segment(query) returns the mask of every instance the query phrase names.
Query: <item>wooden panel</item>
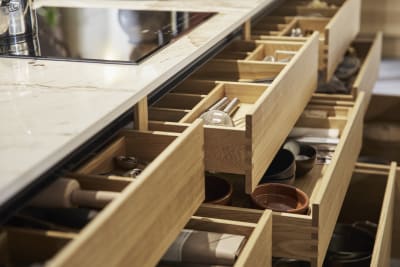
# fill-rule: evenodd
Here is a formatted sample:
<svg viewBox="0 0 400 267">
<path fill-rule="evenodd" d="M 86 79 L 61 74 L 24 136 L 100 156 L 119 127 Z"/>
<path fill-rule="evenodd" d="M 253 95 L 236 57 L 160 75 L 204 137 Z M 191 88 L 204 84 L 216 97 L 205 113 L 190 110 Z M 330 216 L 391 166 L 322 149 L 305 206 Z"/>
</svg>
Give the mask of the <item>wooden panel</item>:
<svg viewBox="0 0 400 267">
<path fill-rule="evenodd" d="M 360 27 L 361 5 L 361 0 L 347 0 L 340 8 L 339 10 L 331 20 L 326 28 L 325 40 L 325 44 L 329 45 L 328 49 L 327 58 L 327 81 L 331 80 L 332 77 L 338 65 L 342 60 L 342 58 L 346 51 L 348 47 L 359 32 Z"/>
<path fill-rule="evenodd" d="M 166 121 L 177 122 L 183 118 L 188 112 L 187 110 L 174 109 L 162 108 L 150 107 L 148 113 L 149 111 L 149 114 L 148 119 L 154 121 Z"/>
<path fill-rule="evenodd" d="M 158 156 L 143 172 L 141 178 L 136 182 L 132 183 L 123 191 L 121 196 L 111 203 L 97 216 L 95 220 L 82 230 L 78 237 L 74 240 L 55 258 L 51 261 L 50 266 L 154 266 L 158 261 L 204 199 L 204 195 L 203 132 L 201 121 L 197 121 L 191 126 Z"/>
<path fill-rule="evenodd" d="M 184 94 L 176 93 L 168 93 L 159 100 L 152 106 L 157 107 L 165 108 L 180 109 L 192 109 L 195 105 L 201 101 L 203 97 L 199 95 Z"/>
<path fill-rule="evenodd" d="M 317 237 L 318 230 L 317 226 L 312 225 L 312 221 L 310 216 L 284 213 L 279 213 L 273 212 L 273 230 L 272 234 L 273 244 L 272 253 L 274 257 L 279 257 L 294 258 L 304 260 L 310 260 L 317 257 L 318 253 L 317 248 L 318 242 Z"/>
<path fill-rule="evenodd" d="M 272 215 L 270 211 L 265 211 L 253 231 L 235 264 L 234 267 L 270 267 L 272 263 Z"/>
<path fill-rule="evenodd" d="M 365 92 L 365 101 L 366 103 L 364 113 L 365 113 L 372 94 L 372 90 L 378 77 L 381 58 L 382 40 L 382 33 L 378 33 L 375 38 L 366 58 L 364 61 L 362 66 L 353 85 L 357 92 L 361 91 Z"/>
<path fill-rule="evenodd" d="M 358 97 L 353 110 L 342 133 L 340 142 L 336 148 L 332 161 L 325 172 L 324 176 L 318 188 L 315 189 L 312 199 L 313 223 L 319 229 L 318 238 L 318 265 L 322 265 L 323 260 L 333 232 L 352 174 L 354 166 L 361 148 L 362 135 L 363 115 L 362 109 L 364 104 L 364 94 L 362 91 Z"/>
<path fill-rule="evenodd" d="M 239 174 L 243 174 L 245 169 L 245 150 L 247 149 L 245 143 L 245 132 L 240 129 L 220 127 L 206 126 L 204 130 L 205 134 L 205 162 L 206 170 L 213 172 L 222 172 Z"/>
<path fill-rule="evenodd" d="M 216 59 L 211 61 L 201 68 L 200 70 L 193 74 L 193 77 L 197 79 L 209 80 L 224 81 L 246 81 L 256 79 L 263 79 L 267 78 L 274 77 L 286 66 L 286 64 L 274 63 L 269 64 L 264 62 L 249 62 L 241 60 L 228 60 Z"/>
<path fill-rule="evenodd" d="M 246 162 L 246 193 L 252 192 L 266 170 L 283 141 L 287 136 L 307 104 L 316 86 L 317 81 L 318 35 L 315 33 L 304 45 L 297 55 L 295 55 L 285 70 L 274 81 L 270 87 L 256 103 L 254 107 L 254 113 L 246 117 L 246 146 L 252 149 L 247 149 Z M 304 69 L 307 65 L 307 73 L 304 73 Z"/>
<path fill-rule="evenodd" d="M 396 179 L 396 169 L 397 165 L 394 161 L 391 165 L 386 187 L 385 194 L 381 210 L 379 221 L 379 226 L 376 234 L 374 247 L 371 259 L 371 266 L 374 267 L 386 266 L 390 266 L 391 256 L 392 230 L 393 221 L 394 203 L 395 199 Z"/>
<path fill-rule="evenodd" d="M 135 129 L 142 130 L 147 130 L 148 128 L 148 108 L 147 97 L 145 97 L 136 104 L 134 110 L 134 125 Z"/>
<path fill-rule="evenodd" d="M 236 262 L 235 262 L 234 267 L 252 267 L 258 266 L 262 267 L 267 266 L 271 266 L 272 248 L 272 212 L 268 210 L 264 211 L 255 210 L 240 208 L 221 206 L 217 205 L 203 204 L 196 213 L 197 216 L 202 216 L 206 220 L 208 219 L 209 223 L 208 227 L 201 229 L 206 230 L 210 230 L 209 225 L 215 222 L 228 222 L 230 221 L 235 222 L 235 228 L 248 225 L 253 226 L 251 231 L 248 235 L 248 239 Z M 215 230 L 221 230 L 226 231 L 226 229 L 221 229 L 218 227 L 217 229 L 215 225 L 211 227 Z"/>
<path fill-rule="evenodd" d="M 7 266 L 27 266 L 33 263 L 44 262 L 53 256 L 77 235 L 73 233 L 66 233 L 54 231 L 48 231 L 13 228 L 5 228 L 7 229 L 2 229 L 0 241 L 0 249 L 2 253 L 0 256 L 0 264 Z"/>
</svg>

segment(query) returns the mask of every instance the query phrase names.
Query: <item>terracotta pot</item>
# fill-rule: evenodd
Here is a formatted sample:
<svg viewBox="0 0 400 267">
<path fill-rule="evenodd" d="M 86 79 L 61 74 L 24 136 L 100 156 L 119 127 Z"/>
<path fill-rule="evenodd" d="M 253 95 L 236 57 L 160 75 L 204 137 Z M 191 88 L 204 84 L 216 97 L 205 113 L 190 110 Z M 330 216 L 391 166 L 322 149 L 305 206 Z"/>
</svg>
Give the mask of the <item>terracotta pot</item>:
<svg viewBox="0 0 400 267">
<path fill-rule="evenodd" d="M 228 181 L 220 177 L 212 175 L 207 174 L 205 177 L 205 199 L 204 203 L 207 203 L 223 205 L 230 205 L 232 200 L 233 188 L 232 184 Z"/>
<path fill-rule="evenodd" d="M 308 209 L 309 203 L 309 199 L 307 195 L 302 191 L 292 186 L 284 184 L 272 183 L 265 184 L 261 184 L 257 186 L 251 195 L 251 199 L 253 203 L 257 208 L 264 209 L 270 209 L 274 211 L 301 214 L 306 214 Z"/>
</svg>

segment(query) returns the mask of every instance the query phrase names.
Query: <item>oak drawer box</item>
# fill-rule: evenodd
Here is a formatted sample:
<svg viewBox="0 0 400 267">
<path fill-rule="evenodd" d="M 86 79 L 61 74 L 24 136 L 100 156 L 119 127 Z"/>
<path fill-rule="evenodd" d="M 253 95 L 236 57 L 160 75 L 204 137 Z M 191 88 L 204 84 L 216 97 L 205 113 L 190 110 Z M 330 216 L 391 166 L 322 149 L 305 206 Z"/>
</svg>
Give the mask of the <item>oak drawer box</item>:
<svg viewBox="0 0 400 267">
<path fill-rule="evenodd" d="M 356 55 L 361 59 L 361 65 L 360 69 L 352 82 L 350 94 L 327 94 L 317 93 L 313 94 L 312 102 L 326 103 L 330 100 L 337 101 L 354 101 L 358 93 L 362 91 L 365 92 L 366 104 L 367 107 L 371 97 L 373 87 L 378 77 L 381 58 L 382 34 L 378 32 L 372 40 L 364 38 L 357 38 L 351 45 L 355 50 Z"/>
<path fill-rule="evenodd" d="M 315 266 L 321 266 L 337 219 L 342 205 L 357 157 L 361 147 L 361 141 L 363 117 L 362 109 L 364 93 L 360 93 L 355 103 L 351 106 L 340 107 L 320 106 L 310 104 L 297 122 L 296 127 L 302 127 L 332 129 L 339 129 L 339 141 L 328 164 L 316 165 L 306 176 L 295 179 L 294 185 L 306 193 L 310 199 L 309 212 L 305 215 L 300 215 L 281 212 L 273 212 L 273 224 L 272 237 L 273 241 L 272 256 L 278 257 L 292 258 L 309 261 Z M 223 175 L 234 184 L 234 193 L 232 202 L 236 213 L 239 218 L 241 209 L 253 207 L 249 198 L 244 192 L 240 192 L 241 185 L 238 178 L 233 175 Z M 242 217 L 248 216 L 243 213 Z"/>
<path fill-rule="evenodd" d="M 329 5 L 336 4 L 335 8 L 330 7 L 322 8 L 311 8 L 306 6 L 312 1 L 286 1 L 269 15 L 262 18 L 252 27 L 252 39 L 276 39 L 293 40 L 298 39 L 302 41 L 303 37 L 289 37 L 293 29 L 300 28 L 305 35 L 310 31 L 320 31 L 320 68 L 326 70 L 326 79 L 330 80 L 337 66 L 345 53 L 347 48 L 359 32 L 360 26 L 361 0 L 346 0 L 344 1 L 326 1 Z"/>
<path fill-rule="evenodd" d="M 264 211 L 240 209 L 238 213 L 238 208 L 223 206 L 203 204 L 189 223 L 188 227 L 192 229 L 215 232 L 245 235 L 247 241 L 233 267 L 266 267 L 271 266 L 272 262 L 272 212 L 268 210 Z"/>
<path fill-rule="evenodd" d="M 356 222 L 362 222 L 367 221 L 375 223 L 378 225 L 375 237 L 375 243 L 372 254 L 370 266 L 376 267 L 383 266 L 390 266 L 392 238 L 392 233 L 394 218 L 395 194 L 399 191 L 395 188 L 398 183 L 397 169 L 397 165 L 394 161 L 392 164 L 388 165 L 357 163 L 355 167 L 354 172 L 338 221 L 342 223 L 352 224 Z"/>
<path fill-rule="evenodd" d="M 79 181 L 83 189 L 96 190 L 107 190 L 121 192 L 119 196 L 104 208 L 87 226 L 76 233 L 33 230 L 11 229 L 9 234 L 12 247 L 15 241 L 18 245 L 20 236 L 18 231 L 27 231 L 26 239 L 38 240 L 38 246 L 31 249 L 41 251 L 47 256 L 54 256 L 50 259 L 45 257 L 40 260 L 48 260 L 48 266 L 155 266 L 177 235 L 204 200 L 204 157 L 203 146 L 204 134 L 201 120 L 197 120 L 180 133 L 145 132 L 128 130 L 122 131 L 119 137 L 74 174 L 68 175 Z M 100 174 L 109 171 L 114 163 L 114 157 L 119 155 L 134 156 L 150 163 L 136 179 L 114 176 L 105 176 Z M 70 240 L 63 249 L 60 248 Z M 34 257 L 42 257 L 39 253 Z"/>
<path fill-rule="evenodd" d="M 281 47 L 290 46 L 296 53 L 292 55 L 288 63 L 268 63 L 253 59 L 238 60 L 232 59 L 214 59 L 209 62 L 180 85 L 149 108 L 150 129 L 166 130 L 161 122 L 171 122 L 182 125 L 191 123 L 220 98 L 226 96 L 231 99 L 237 97 L 240 101 L 240 107 L 233 116 L 235 127 L 205 126 L 205 162 L 206 170 L 217 172 L 244 174 L 246 181 L 246 192 L 250 193 L 256 186 L 285 138 L 308 102 L 317 82 L 317 51 L 318 43 L 316 33 L 300 47 L 296 44 L 281 43 Z M 257 51 L 265 50 L 268 45 L 271 52 L 280 45 L 276 43 L 250 43 L 247 50 L 251 56 L 255 56 Z M 255 79 L 263 79 L 272 75 L 275 79 L 270 83 L 248 83 Z M 308 69 L 307 73 L 303 73 L 304 68 Z"/>
</svg>

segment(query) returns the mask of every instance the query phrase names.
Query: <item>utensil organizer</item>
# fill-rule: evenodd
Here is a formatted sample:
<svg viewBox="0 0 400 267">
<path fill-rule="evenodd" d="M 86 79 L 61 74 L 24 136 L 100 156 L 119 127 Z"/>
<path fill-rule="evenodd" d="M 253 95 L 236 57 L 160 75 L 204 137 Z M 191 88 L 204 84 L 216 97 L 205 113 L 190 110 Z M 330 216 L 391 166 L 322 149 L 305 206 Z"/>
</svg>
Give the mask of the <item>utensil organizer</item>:
<svg viewBox="0 0 400 267">
<path fill-rule="evenodd" d="M 330 80 L 347 49 L 358 33 L 360 28 L 361 0 L 355 0 L 324 1 L 330 6 L 321 8 L 312 8 L 308 6 L 311 2 L 298 0 L 300 1 L 286 1 L 279 7 L 274 10 L 267 16 L 261 18 L 252 25 L 250 36 L 254 39 L 268 40 L 272 39 L 289 40 L 304 40 L 304 37 L 290 37 L 290 30 L 297 27 L 305 31 L 320 31 L 319 62 L 319 68 L 326 73 L 326 81 Z M 336 5 L 332 8 L 331 5 Z"/>
<path fill-rule="evenodd" d="M 231 98 L 238 97 L 241 103 L 239 108 L 233 117 L 235 127 L 205 126 L 205 166 L 207 171 L 244 174 L 246 182 L 246 192 L 252 192 L 266 170 L 280 146 L 309 100 L 317 82 L 317 34 L 315 34 L 301 45 L 297 43 L 268 41 L 247 42 L 249 57 L 243 60 L 231 59 L 213 59 L 149 108 L 149 128 L 153 130 L 173 130 L 168 126 L 174 126 L 190 124 L 219 99 L 224 96 Z M 259 49 L 285 49 L 288 47 L 296 52 L 288 63 L 267 63 L 253 58 Z M 268 76 L 274 76 L 274 82 L 258 84 L 248 82 L 253 79 L 262 79 Z M 301 74 L 304 68 L 310 69 L 306 74 Z M 289 112 L 280 112 L 283 108 Z"/>
</svg>

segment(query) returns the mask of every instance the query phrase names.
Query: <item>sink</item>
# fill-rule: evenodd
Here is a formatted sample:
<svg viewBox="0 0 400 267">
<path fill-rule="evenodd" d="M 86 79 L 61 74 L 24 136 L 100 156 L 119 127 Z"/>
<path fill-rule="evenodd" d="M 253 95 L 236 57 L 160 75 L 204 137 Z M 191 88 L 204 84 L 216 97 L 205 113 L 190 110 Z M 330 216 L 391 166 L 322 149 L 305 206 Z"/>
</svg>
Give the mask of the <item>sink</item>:
<svg viewBox="0 0 400 267">
<path fill-rule="evenodd" d="M 82 8 L 72 7 L 44 7 L 36 9 L 38 21 L 38 34 L 40 50 L 39 58 L 93 62 L 128 64 L 137 64 L 171 42 L 177 39 L 211 17 L 214 13 L 197 12 L 153 11 L 142 11 L 113 8 L 98 8 L 86 7 Z"/>
</svg>

